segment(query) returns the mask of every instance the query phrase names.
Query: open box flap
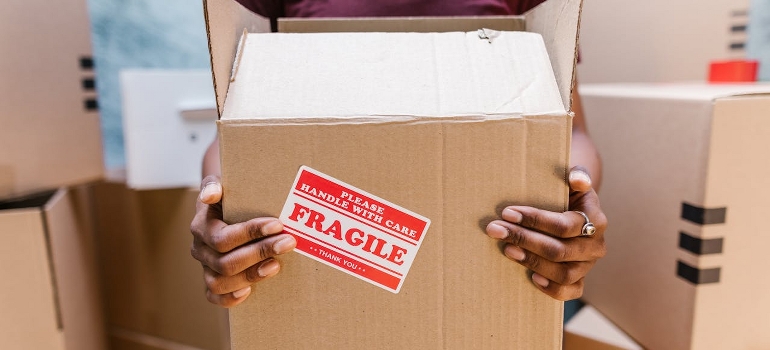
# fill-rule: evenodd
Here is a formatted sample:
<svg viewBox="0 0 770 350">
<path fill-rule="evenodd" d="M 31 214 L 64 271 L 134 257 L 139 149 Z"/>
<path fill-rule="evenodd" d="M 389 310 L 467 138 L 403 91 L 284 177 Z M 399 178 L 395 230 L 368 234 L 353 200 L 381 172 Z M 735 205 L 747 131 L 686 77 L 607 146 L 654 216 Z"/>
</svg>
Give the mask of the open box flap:
<svg viewBox="0 0 770 350">
<path fill-rule="evenodd" d="M 577 61 L 578 40 L 583 0 L 549 0 L 536 7 L 525 14 L 526 20 L 526 31 L 540 33 L 543 37 L 560 91 L 566 109 L 572 111 L 571 95 L 575 80 L 575 68 Z"/>
<path fill-rule="evenodd" d="M 204 11 L 212 71 L 212 75 L 216 96 L 218 112 L 220 116 L 229 85 L 229 80 L 238 43 L 244 29 L 250 32 L 270 32 L 270 20 L 260 16 L 247 9 L 234 0 L 203 0 Z"/>
<path fill-rule="evenodd" d="M 539 33 L 543 36 L 564 105 L 567 110 L 571 110 L 571 93 L 574 80 L 579 25 L 582 0 L 549 0 L 526 13 L 526 31 Z M 217 99 L 218 112 L 220 117 L 228 89 L 230 76 L 239 40 L 244 29 L 250 32 L 270 32 L 270 21 L 253 13 L 233 0 L 204 0 L 204 7 L 214 83 Z M 283 31 L 311 31 L 316 22 L 324 26 L 330 31 L 329 24 L 341 24 L 346 27 L 335 31 L 363 30 L 356 23 L 360 23 L 371 29 L 384 30 L 397 26 L 400 31 L 424 31 L 430 28 L 436 31 L 464 31 L 485 28 L 500 30 L 521 30 L 522 17 L 512 16 L 438 18 L 434 17 L 414 18 L 368 18 L 346 19 L 283 19 L 279 20 L 279 28 Z M 470 24 L 473 28 L 467 29 Z"/>
</svg>

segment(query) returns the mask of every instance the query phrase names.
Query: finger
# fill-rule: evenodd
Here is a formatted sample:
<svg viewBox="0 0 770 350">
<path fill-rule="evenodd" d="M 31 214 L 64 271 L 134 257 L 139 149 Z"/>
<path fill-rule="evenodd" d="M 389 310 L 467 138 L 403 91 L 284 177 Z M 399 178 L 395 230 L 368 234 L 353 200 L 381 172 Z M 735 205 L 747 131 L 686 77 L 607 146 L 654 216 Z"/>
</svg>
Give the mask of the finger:
<svg viewBox="0 0 770 350">
<path fill-rule="evenodd" d="M 585 237 L 569 239 L 561 239 L 540 233 L 529 229 L 506 221 L 496 220 L 489 224 L 486 230 L 488 235 L 493 238 L 498 239 L 524 249 L 548 260 L 554 262 L 566 262 L 589 261 L 598 259 L 604 256 L 606 252 L 603 236 L 598 233 L 589 238 Z"/>
<path fill-rule="evenodd" d="M 220 202 L 222 197 L 222 191 L 221 181 L 219 177 L 214 175 L 210 175 L 202 180 L 201 185 L 201 189 L 199 199 L 202 203 L 211 205 Z"/>
<path fill-rule="evenodd" d="M 513 245 L 509 243 L 504 250 L 504 254 L 509 258 L 517 262 L 531 270 L 548 279 L 563 285 L 573 284 L 582 279 L 586 276 L 595 263 L 595 261 L 566 262 L 558 263 L 551 261 Z"/>
<path fill-rule="evenodd" d="M 250 295 L 251 291 L 251 287 L 247 287 L 235 292 L 221 295 L 212 293 L 209 289 L 206 293 L 207 300 L 212 303 L 224 307 L 229 308 L 237 305 L 243 302 Z"/>
<path fill-rule="evenodd" d="M 262 261 L 271 257 L 289 252 L 296 247 L 296 241 L 294 237 L 288 234 L 281 234 L 239 247 L 225 254 L 220 253 L 216 251 L 199 241 L 194 241 L 193 245 L 192 254 L 194 258 L 221 275 L 229 276 L 233 276 Z"/>
<path fill-rule="evenodd" d="M 568 238 L 580 236 L 582 228 L 585 223 L 585 218 L 576 212 L 570 211 L 560 213 L 528 207 L 520 206 L 511 206 L 504 209 L 502 213 L 502 218 L 507 221 L 516 224 L 556 237 L 564 238 Z"/>
<path fill-rule="evenodd" d="M 283 230 L 283 225 L 278 219 L 272 218 L 257 218 L 244 222 L 238 223 L 231 225 L 227 225 L 218 220 L 208 220 L 208 235 L 201 235 L 201 239 L 208 245 L 220 253 L 225 253 L 250 242 L 281 233 Z"/>
<path fill-rule="evenodd" d="M 536 273 L 531 276 L 534 285 L 544 293 L 555 299 L 563 301 L 571 300 L 580 298 L 582 296 L 584 287 L 584 279 L 572 284 L 563 285 L 550 280 Z"/>
<path fill-rule="evenodd" d="M 204 280 L 208 290 L 215 294 L 223 294 L 232 293 L 250 286 L 253 284 L 275 275 L 280 271 L 280 265 L 278 261 L 271 258 L 257 264 L 248 268 L 242 272 L 233 276 L 224 276 L 204 265 Z"/>
<path fill-rule="evenodd" d="M 571 191 L 582 192 L 589 192 L 592 188 L 592 183 L 591 178 L 588 172 L 584 167 L 580 166 L 574 166 L 570 171 L 568 177 L 568 181 Z"/>
</svg>

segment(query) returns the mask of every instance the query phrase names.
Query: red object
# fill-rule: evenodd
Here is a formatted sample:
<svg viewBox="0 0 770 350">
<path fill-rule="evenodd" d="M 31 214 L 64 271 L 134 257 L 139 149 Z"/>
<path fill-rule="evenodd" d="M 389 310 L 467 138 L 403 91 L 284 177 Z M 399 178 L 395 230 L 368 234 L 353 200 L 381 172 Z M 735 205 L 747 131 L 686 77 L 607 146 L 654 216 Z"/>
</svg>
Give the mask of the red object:
<svg viewBox="0 0 770 350">
<path fill-rule="evenodd" d="M 730 82 L 756 82 L 759 63 L 757 60 L 732 60 L 730 61 L 714 61 L 710 63 L 709 76 L 708 81 L 713 83 Z"/>
</svg>

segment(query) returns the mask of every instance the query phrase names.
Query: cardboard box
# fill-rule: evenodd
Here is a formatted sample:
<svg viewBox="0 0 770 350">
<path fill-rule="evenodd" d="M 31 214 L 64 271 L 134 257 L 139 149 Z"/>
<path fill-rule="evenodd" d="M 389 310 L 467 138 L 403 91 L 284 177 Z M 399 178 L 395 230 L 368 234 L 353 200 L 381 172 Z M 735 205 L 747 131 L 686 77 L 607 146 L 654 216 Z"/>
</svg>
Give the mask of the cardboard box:
<svg viewBox="0 0 770 350">
<path fill-rule="evenodd" d="M 768 266 L 764 253 L 770 240 L 763 232 L 766 224 L 763 213 L 770 209 L 767 173 L 766 150 L 770 148 L 770 117 L 770 85 L 627 84 L 580 86 L 584 106 L 593 137 L 604 161 L 604 181 L 600 195 L 604 210 L 612 223 L 606 234 L 608 253 L 596 266 L 586 281 L 584 298 L 644 346 L 653 349 L 735 349 L 770 348 L 770 292 L 770 281 L 761 277 Z"/>
<path fill-rule="evenodd" d="M 630 0 L 595 0 L 586 2 L 581 25 L 581 62 L 578 66 L 579 82 L 585 83 L 705 81 L 708 76 L 708 68 L 711 61 L 745 58 L 746 52 L 744 48 L 747 37 L 746 32 L 749 19 L 747 12 L 751 0 L 710 1 L 684 0 L 677 1 L 657 0 L 640 1 Z"/>
<path fill-rule="evenodd" d="M 563 350 L 642 350 L 643 348 L 592 306 L 586 305 L 579 310 L 564 326 L 564 343 Z"/>
<path fill-rule="evenodd" d="M 99 236 L 98 245 L 110 346 L 116 349 L 205 349 L 214 350 L 227 348 L 226 310 L 209 303 L 206 299 L 201 265 L 190 257 L 191 236 L 189 226 L 193 216 L 198 192 L 192 189 L 137 191 L 126 188 L 125 181 L 111 180 L 94 186 L 94 198 Z"/>
<path fill-rule="evenodd" d="M 232 64 L 244 20 L 228 1 L 206 1 L 207 17 L 215 84 L 221 116 L 219 127 L 226 221 L 237 222 L 261 215 L 279 216 L 300 166 L 306 165 L 405 208 L 432 221 L 399 293 L 392 293 L 295 253 L 283 257 L 281 274 L 257 285 L 250 298 L 230 311 L 232 349 L 259 348 L 529 348 L 560 349 L 563 305 L 538 291 L 528 279 L 527 270 L 503 257 L 498 244 L 484 235 L 483 228 L 506 203 L 526 204 L 563 212 L 567 207 L 566 173 L 568 164 L 571 121 L 569 109 L 580 1 L 549 1 L 523 17 L 485 18 L 444 18 L 289 21 L 278 22 L 280 31 L 472 31 L 468 34 L 454 33 L 456 41 L 441 34 L 413 34 L 406 41 L 403 34 L 310 34 L 314 41 L 297 45 L 309 35 L 245 37 L 235 69 Z M 477 32 L 478 28 L 519 29 L 542 33 L 552 68 L 529 69 L 532 91 L 512 93 L 504 88 L 509 79 L 491 89 L 483 89 L 485 78 L 512 73 L 494 69 L 504 63 L 513 70 L 521 52 L 531 55 L 529 63 L 546 59 L 544 53 L 529 46 L 517 53 L 505 46 L 511 35 L 492 31 Z M 500 107 L 500 96 L 508 93 L 522 103 L 516 111 L 504 109 L 493 117 L 481 101 Z M 273 43 L 255 50 L 250 41 L 279 40 L 286 50 L 298 50 L 295 57 L 284 57 Z M 465 85 L 467 95 L 457 92 L 458 74 L 478 78 L 478 85 Z M 457 64 L 458 72 L 442 67 L 433 76 L 431 49 L 440 64 Z M 490 47 L 510 54 L 510 61 L 485 55 Z M 467 52 L 479 52 L 478 62 L 459 65 Z M 556 79 L 549 89 L 535 87 L 552 72 Z M 349 61 L 352 56 L 374 65 L 362 70 Z M 348 46 L 350 57 L 327 48 Z M 314 57 L 306 63 L 295 65 L 297 57 Z M 301 50 L 309 45 L 317 50 L 312 56 Z M 415 80 L 407 89 L 400 78 Z M 282 90 L 293 93 L 298 100 L 280 94 Z M 255 100 L 250 90 L 266 94 Z M 467 44 L 470 51 L 454 50 Z M 265 104 L 248 104 L 248 99 Z M 251 73 L 263 79 L 249 79 Z M 555 104 L 560 110 L 546 110 Z M 319 99 L 315 92 L 328 94 Z"/>
<path fill-rule="evenodd" d="M 198 187 L 201 181 L 200 170 L 204 153 L 215 137 L 217 113 L 210 70 L 154 70 L 123 70 L 120 75 L 123 112 L 123 134 L 125 139 L 127 183 L 130 188 L 142 190 L 174 188 Z"/>
<path fill-rule="evenodd" d="M 0 202 L 0 234 L 4 243 L 0 249 L 0 260 L 4 267 L 0 273 L 4 286 L 0 292 L 0 339 L 4 348 L 21 349 L 104 349 L 106 345 L 100 296 L 95 263 L 94 236 L 88 191 L 85 187 L 71 190 L 61 189 L 20 200 Z"/>
<path fill-rule="evenodd" d="M 7 198 L 96 180 L 103 176 L 103 168 L 101 134 L 94 82 L 94 69 L 91 54 L 90 30 L 85 0 L 49 1 L 10 0 L 3 3 L 3 10 L 0 14 L 0 49 L 4 53 L 0 64 L 0 175 L 0 198 Z"/>
</svg>

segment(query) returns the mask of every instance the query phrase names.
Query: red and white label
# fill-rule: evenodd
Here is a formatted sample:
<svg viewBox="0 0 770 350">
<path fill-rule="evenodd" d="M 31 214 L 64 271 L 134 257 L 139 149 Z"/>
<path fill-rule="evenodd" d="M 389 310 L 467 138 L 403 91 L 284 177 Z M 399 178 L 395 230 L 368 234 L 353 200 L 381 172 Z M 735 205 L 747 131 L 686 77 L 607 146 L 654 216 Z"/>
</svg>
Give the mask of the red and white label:
<svg viewBox="0 0 770 350">
<path fill-rule="evenodd" d="M 297 243 L 295 251 L 351 275 L 395 293 L 399 292 L 430 224 L 429 219 L 303 165 L 299 172 L 280 216 L 286 231 L 296 237 Z"/>
</svg>

